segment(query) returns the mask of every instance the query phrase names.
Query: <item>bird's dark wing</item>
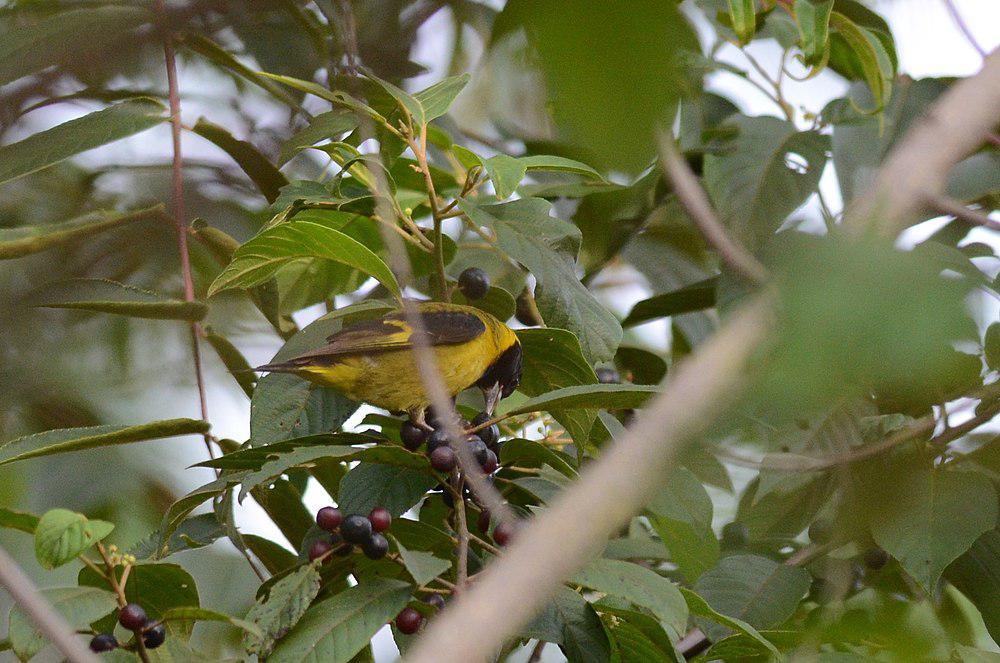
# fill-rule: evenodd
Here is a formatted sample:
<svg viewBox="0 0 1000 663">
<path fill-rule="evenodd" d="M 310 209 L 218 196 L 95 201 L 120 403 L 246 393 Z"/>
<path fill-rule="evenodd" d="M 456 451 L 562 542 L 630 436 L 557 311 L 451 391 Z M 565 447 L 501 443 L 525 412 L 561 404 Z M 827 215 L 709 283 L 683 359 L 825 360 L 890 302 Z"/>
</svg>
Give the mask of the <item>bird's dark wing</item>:
<svg viewBox="0 0 1000 663">
<path fill-rule="evenodd" d="M 326 345 L 292 359 L 289 364 L 300 364 L 315 361 L 334 361 L 338 358 L 396 350 L 410 349 L 413 344 L 413 330 L 400 313 L 396 312 L 377 319 L 355 323 L 328 337 Z M 474 314 L 452 310 L 421 311 L 425 334 L 431 346 L 460 344 L 474 339 L 487 331 L 484 322 Z"/>
</svg>

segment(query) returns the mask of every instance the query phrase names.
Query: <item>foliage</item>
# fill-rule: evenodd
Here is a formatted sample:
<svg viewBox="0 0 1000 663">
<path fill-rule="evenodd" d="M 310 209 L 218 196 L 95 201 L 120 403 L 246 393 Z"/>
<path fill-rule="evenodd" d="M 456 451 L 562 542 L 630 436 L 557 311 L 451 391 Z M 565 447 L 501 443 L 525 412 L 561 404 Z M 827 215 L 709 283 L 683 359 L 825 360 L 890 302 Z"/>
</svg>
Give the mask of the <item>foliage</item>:
<svg viewBox="0 0 1000 663">
<path fill-rule="evenodd" d="M 997 455 L 992 437 L 974 431 L 999 411 L 1000 321 L 977 328 L 968 310 L 977 293 L 998 297 L 992 246 L 967 243 L 968 221 L 953 219 L 909 251 L 883 240 L 846 238 L 819 182 L 832 170 L 845 206 L 862 194 L 890 149 L 954 80 L 902 77 L 888 23 L 856 0 L 699 0 L 690 8 L 711 22 L 717 44 L 702 49 L 688 16 L 670 2 L 597 3 L 581 0 L 433 3 L 170 3 L 153 11 L 117 3 L 7 3 L 0 42 L 0 303 L 11 322 L 0 327 L 0 466 L 4 466 L 0 530 L 26 567 L 62 573 L 42 594 L 80 633 L 111 632 L 124 602 L 138 602 L 169 634 L 163 650 L 149 652 L 119 626 L 116 660 L 262 658 L 275 661 L 370 661 L 374 634 L 408 606 L 434 620 L 435 601 L 502 554 L 501 522 L 404 439 L 403 420 L 287 374 L 255 375 L 251 366 L 311 351 L 345 326 L 396 309 L 404 297 L 475 305 L 514 327 L 525 354 L 521 385 L 499 408 L 499 468 L 489 480 L 509 507 L 526 520 L 559 496 L 659 393 L 675 364 L 758 291 L 708 246 L 656 160 L 658 141 L 675 139 L 728 233 L 772 272 L 781 325 L 755 360 L 747 392 L 661 482 L 657 493 L 508 645 L 505 655 L 540 641 L 558 646 L 569 661 L 772 660 L 792 651 L 824 660 L 986 659 L 1000 637 Z M 302 497 L 321 492 L 348 517 L 384 507 L 392 518 L 385 557 L 337 552 Z M 747 116 L 738 101 L 705 90 L 709 74 L 759 82 L 755 59 L 739 67 L 719 58 L 722 47 L 740 57 L 765 40 L 781 47 L 781 74 L 760 84 L 775 104 L 774 115 Z M 162 33 L 178 48 L 184 150 L 199 154 L 172 168 L 169 152 L 120 164 L 120 140 L 141 148 L 166 136 L 170 90 L 164 87 Z M 1000 199 L 996 148 L 985 146 L 951 173 L 948 194 L 989 214 Z M 417 89 L 416 32 L 435 15 L 455 23 L 449 74 Z M 179 416 L 193 404 L 190 339 L 213 406 L 230 394 L 242 404 L 239 440 L 218 420 Z M 796 109 L 784 97 L 781 83 L 822 74 L 847 79 L 851 90 L 822 108 Z M 3 647 L 28 660 L 46 647 L 46 635 L 15 607 Z M 458 275 L 471 266 L 485 271 L 491 286 L 477 301 L 457 291 Z M 258 503 L 280 537 L 242 531 L 247 497 Z M 607 292 L 622 278 L 642 293 L 626 311 Z M 457 411 L 472 420 L 482 404 L 472 390 L 458 395 Z M 975 404 L 971 428 L 944 416 Z M 412 639 L 397 622 L 391 634 L 404 653 Z M 203 439 L 218 455 L 206 461 L 190 439 Z M 173 171 L 187 207 L 167 191 Z M 486 49 L 479 63 L 469 62 L 473 40 Z M 183 489 L 169 478 L 188 463 Z"/>
</svg>

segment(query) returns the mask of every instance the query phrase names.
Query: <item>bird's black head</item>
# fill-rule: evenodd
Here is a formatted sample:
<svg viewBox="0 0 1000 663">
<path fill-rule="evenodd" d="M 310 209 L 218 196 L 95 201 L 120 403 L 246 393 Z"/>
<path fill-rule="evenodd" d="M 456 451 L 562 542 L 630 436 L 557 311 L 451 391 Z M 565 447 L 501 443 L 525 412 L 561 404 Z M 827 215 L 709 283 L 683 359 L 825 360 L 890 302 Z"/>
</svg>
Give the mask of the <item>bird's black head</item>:
<svg viewBox="0 0 1000 663">
<path fill-rule="evenodd" d="M 499 384 L 501 397 L 509 397 L 520 383 L 523 363 L 523 353 L 520 343 L 516 341 L 505 350 L 486 370 L 477 382 L 476 385 L 485 391 Z"/>
</svg>

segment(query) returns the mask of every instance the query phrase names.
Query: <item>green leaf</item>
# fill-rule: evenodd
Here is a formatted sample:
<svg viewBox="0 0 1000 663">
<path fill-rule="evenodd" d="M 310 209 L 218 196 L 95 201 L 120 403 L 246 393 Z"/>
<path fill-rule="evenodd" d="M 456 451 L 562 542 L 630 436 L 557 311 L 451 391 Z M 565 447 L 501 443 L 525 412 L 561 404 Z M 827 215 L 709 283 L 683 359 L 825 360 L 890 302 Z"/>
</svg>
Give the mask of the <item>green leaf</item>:
<svg viewBox="0 0 1000 663">
<path fill-rule="evenodd" d="M 163 215 L 163 205 L 123 213 L 96 212 L 60 223 L 37 226 L 26 226 L 10 228 L 0 228 L 0 260 L 17 258 L 36 253 L 83 238 L 91 236 L 122 225 Z"/>
<path fill-rule="evenodd" d="M 657 560 L 668 561 L 670 556 L 663 542 L 643 535 L 610 539 L 605 546 L 602 557 L 614 560 Z"/>
<path fill-rule="evenodd" d="M 994 322 L 986 330 L 983 344 L 985 359 L 988 367 L 993 370 L 1000 369 L 1000 322 Z"/>
<path fill-rule="evenodd" d="M 579 161 L 560 156 L 546 155 L 530 155 L 518 158 L 528 172 L 536 170 L 573 173 L 597 179 L 604 182 L 604 177 L 596 170 L 590 166 Z"/>
<path fill-rule="evenodd" d="M 61 587 L 41 590 L 42 596 L 66 621 L 72 629 L 88 629 L 90 624 L 113 612 L 117 606 L 116 598 L 113 593 L 104 589 L 89 587 Z M 21 660 L 32 658 L 44 648 L 47 641 L 43 632 L 35 627 L 34 623 L 19 608 L 15 607 L 10 610 L 8 635 L 11 647 Z"/>
<path fill-rule="evenodd" d="M 535 638 L 560 645 L 568 660 L 574 662 L 578 661 L 598 663 L 610 660 L 610 643 L 599 618 L 591 605 L 577 593 L 565 587 L 561 587 L 553 599 L 520 634 L 522 637 Z"/>
<path fill-rule="evenodd" d="M 39 521 L 39 517 L 33 514 L 0 507 L 0 527 L 14 529 L 30 534 L 34 534 Z"/>
<path fill-rule="evenodd" d="M 674 584 L 654 571 L 630 562 L 607 559 L 599 559 L 591 562 L 573 576 L 570 582 L 607 594 L 624 598 L 636 605 L 649 610 L 664 624 L 672 629 L 667 634 L 675 640 L 685 633 L 688 617 L 688 609 L 684 599 Z"/>
<path fill-rule="evenodd" d="M 516 311 L 516 302 L 513 296 L 506 290 L 496 286 L 491 286 L 484 297 L 474 300 L 469 300 L 456 287 L 451 298 L 453 303 L 474 307 L 489 313 L 501 321 L 506 321 L 513 317 Z"/>
<path fill-rule="evenodd" d="M 423 109 L 424 122 L 427 123 L 446 114 L 454 100 L 461 92 L 470 80 L 470 75 L 466 73 L 446 78 L 415 94 L 413 96 Z"/>
<path fill-rule="evenodd" d="M 483 161 L 483 167 L 491 178 L 498 200 L 505 200 L 512 195 L 526 174 L 527 166 L 520 159 L 503 154 L 499 154 Z"/>
<path fill-rule="evenodd" d="M 320 224 L 304 221 L 292 221 L 263 231 L 243 245 L 235 252 L 233 260 L 209 287 L 208 296 L 233 287 L 247 288 L 258 285 L 270 278 L 283 266 L 298 258 L 321 258 L 350 266 L 375 278 L 388 288 L 398 298 L 402 297 L 399 286 L 389 267 L 372 251 L 346 234 Z"/>
<path fill-rule="evenodd" d="M 277 574 L 287 570 L 298 564 L 298 558 L 281 545 L 266 538 L 244 533 L 243 538 L 247 546 L 271 574 Z"/>
<path fill-rule="evenodd" d="M 321 578 L 315 566 L 307 564 L 285 576 L 272 585 L 266 597 L 257 601 L 247 614 L 247 620 L 257 626 L 261 636 L 248 632 L 244 638 L 243 644 L 248 653 L 266 657 L 273 649 L 277 640 L 285 636 L 301 619 L 320 590 Z"/>
<path fill-rule="evenodd" d="M 594 384 L 565 387 L 527 400 L 504 414 L 515 415 L 557 409 L 579 408 L 616 410 L 641 407 L 649 397 L 659 393 L 658 387 L 653 386 L 626 384 Z"/>
<path fill-rule="evenodd" d="M 9 20 L 0 34 L 0 86 L 53 65 L 80 61 L 105 49 L 125 37 L 130 30 L 150 20 L 152 16 L 145 7 L 133 6 L 98 5 L 82 9 L 59 12 L 53 15 L 47 13 L 27 25 L 21 21 Z"/>
<path fill-rule="evenodd" d="M 991 481 L 985 476 L 975 472 L 955 471 L 922 463 L 916 466 L 910 466 L 879 487 L 880 508 L 873 510 L 870 526 L 874 541 L 898 560 L 903 568 L 929 593 L 946 567 L 969 549 L 982 534 L 996 527 L 998 518 L 997 493 Z"/>
<path fill-rule="evenodd" d="M 542 3 L 531 0 L 508 1 L 493 25 L 493 44 L 502 44 L 500 38 L 523 27 L 536 57 L 532 58 L 544 75 L 550 109 L 561 139 L 593 152 L 598 167 L 636 172 L 648 166 L 654 154 L 654 130 L 660 123 L 668 120 L 679 97 L 696 84 L 684 66 L 689 53 L 700 52 L 694 32 L 674 3 L 645 0 L 631 1 L 626 12 L 613 3 L 597 3 L 586 0 L 556 0 Z M 572 17 L 572 30 L 567 29 L 567 18 Z"/>
<path fill-rule="evenodd" d="M 754 555 L 732 555 L 722 559 L 717 566 L 702 574 L 694 586 L 694 591 L 700 596 L 717 612 L 743 621 L 757 628 L 768 628 L 781 623 L 790 617 L 809 588 L 810 576 L 806 570 Z M 719 639 L 729 631 L 714 624 L 702 622 L 702 629 L 713 639 Z M 692 614 L 700 614 L 692 608 Z"/>
<path fill-rule="evenodd" d="M 794 16 L 800 35 L 799 44 L 803 54 L 803 62 L 807 65 L 814 66 L 819 65 L 828 57 L 829 41 L 829 27 L 830 17 L 834 4 L 834 0 L 795 0 L 794 9 Z"/>
<path fill-rule="evenodd" d="M 191 574 L 178 565 L 166 563 L 133 564 L 125 588 L 125 594 L 127 602 L 136 602 L 142 605 L 150 619 L 159 620 L 172 608 L 199 607 L 200 601 L 197 586 Z M 81 586 L 98 587 L 107 587 L 107 580 L 88 567 L 82 567 L 79 572 L 78 581 Z M 122 571 L 120 566 L 115 572 L 120 575 Z"/>
<path fill-rule="evenodd" d="M 404 565 L 417 586 L 423 586 L 447 571 L 453 566 L 450 561 L 439 558 L 429 553 L 416 550 L 409 550 L 397 539 L 393 537 Z"/>
<path fill-rule="evenodd" d="M 89 520 L 82 514 L 65 509 L 53 509 L 42 515 L 35 529 L 35 551 L 36 557 L 43 568 L 51 570 L 75 559 L 79 554 L 107 536 L 114 528 L 114 524 L 100 520 Z"/>
<path fill-rule="evenodd" d="M 223 336 L 217 333 L 210 327 L 206 326 L 203 331 L 206 339 L 213 348 L 227 370 L 243 391 L 248 398 L 252 398 L 257 379 L 250 365 L 239 349 Z"/>
<path fill-rule="evenodd" d="M 426 124 L 428 120 L 425 115 L 425 111 L 422 103 L 413 96 L 392 83 L 370 73 L 366 76 L 376 83 L 395 100 L 400 109 L 407 115 L 411 117 L 414 125 L 416 127 Z"/>
<path fill-rule="evenodd" d="M 776 231 L 790 214 L 807 200 L 817 187 L 826 162 L 826 152 L 829 148 L 829 138 L 816 131 L 799 131 L 794 124 L 772 117 L 748 117 L 739 115 L 733 117 L 723 125 L 738 128 L 738 135 L 732 143 L 732 149 L 723 154 L 707 154 L 704 159 L 704 184 L 724 221 L 740 239 L 755 247 Z"/>
<path fill-rule="evenodd" d="M 738 618 L 727 615 L 717 611 L 703 598 L 693 590 L 683 587 L 679 588 L 687 603 L 691 615 L 705 619 L 709 619 L 734 631 L 747 635 L 762 645 L 780 661 L 781 655 L 777 648 L 757 631 L 752 625 Z"/>
<path fill-rule="evenodd" d="M 308 610 L 292 632 L 279 643 L 268 660 L 272 663 L 294 663 L 302 661 L 323 661 L 331 663 L 347 663 L 370 642 L 373 635 L 406 606 L 412 591 L 410 584 L 386 578 L 376 578 L 364 582 L 319 603 Z"/>
<path fill-rule="evenodd" d="M 263 637 L 263 634 L 258 626 L 253 623 L 218 612 L 204 608 L 187 606 L 188 607 L 176 607 L 168 609 L 161 615 L 161 620 L 165 622 L 178 621 L 211 621 L 227 623 L 255 637 Z"/>
<path fill-rule="evenodd" d="M 753 39 L 756 29 L 756 16 L 754 4 L 754 0 L 728 0 L 729 14 L 733 29 L 737 36 L 740 45 L 746 45 Z"/>
<path fill-rule="evenodd" d="M 657 620 L 643 613 L 600 605 L 598 609 L 611 638 L 613 650 L 612 660 L 624 663 L 645 663 L 649 661 L 663 661 L 675 663 L 683 663 L 684 657 L 676 651 L 672 642 Z"/>
<path fill-rule="evenodd" d="M 159 530 L 159 542 L 153 557 L 162 556 L 171 538 L 192 511 L 206 501 L 223 493 L 232 485 L 238 482 L 242 475 L 237 473 L 231 473 L 196 488 L 177 500 L 169 507 L 162 520 Z"/>
<path fill-rule="evenodd" d="M 970 549 L 953 561 L 944 571 L 944 577 L 970 600 L 978 609 L 991 636 L 995 641 L 1000 635 L 1000 528 L 994 528 L 980 536 Z"/>
<path fill-rule="evenodd" d="M 210 122 L 200 117 L 191 130 L 225 151 L 235 161 L 257 187 L 269 203 L 273 203 L 277 198 L 281 188 L 289 183 L 287 179 L 260 151 L 249 142 L 237 139 L 223 127 Z"/>
<path fill-rule="evenodd" d="M 336 109 L 315 116 L 306 127 L 300 130 L 282 144 L 281 150 L 278 161 L 279 165 L 284 165 L 300 151 L 317 143 L 324 140 L 336 140 L 346 133 L 355 129 L 359 123 L 355 113 L 344 109 Z"/>
<path fill-rule="evenodd" d="M 501 447 L 501 464 L 531 467 L 540 467 L 546 464 L 566 476 L 573 479 L 577 476 L 577 472 L 564 454 L 536 441 L 518 438 L 506 440 Z"/>
<path fill-rule="evenodd" d="M 671 558 L 689 582 L 694 582 L 707 570 L 714 567 L 719 557 L 719 546 L 712 527 L 713 505 L 700 480 L 690 471 L 685 468 L 676 468 L 663 483 L 663 487 L 648 507 L 650 522 L 669 550 Z"/>
<path fill-rule="evenodd" d="M 0 184 L 43 169 L 75 155 L 141 132 L 165 121 L 164 107 L 152 99 L 137 99 L 116 104 L 32 135 L 20 141 L 0 147 Z"/>
<path fill-rule="evenodd" d="M 579 229 L 566 221 L 550 216 L 551 204 L 541 199 L 529 198 L 495 205 L 479 206 L 463 199 L 459 199 L 459 207 L 475 223 L 491 229 L 497 236 L 497 246 L 512 258 L 525 265 L 539 281 L 535 293 L 537 303 L 548 326 L 567 329 L 578 336 L 584 354 L 591 362 L 610 361 L 622 337 L 621 327 L 614 315 L 605 308 L 580 281 L 576 274 L 575 259 L 581 237 Z"/>
<path fill-rule="evenodd" d="M 149 559 L 158 560 L 179 552 L 200 548 L 210 544 L 222 537 L 226 536 L 226 532 L 214 513 L 205 513 L 182 520 L 179 524 L 165 545 L 161 545 L 162 533 L 157 530 L 131 548 L 129 552 L 139 559 Z"/>
<path fill-rule="evenodd" d="M 870 113 L 880 112 L 890 96 L 895 69 L 892 59 L 882 42 L 872 31 L 860 26 L 840 12 L 833 11 L 830 16 L 830 26 L 844 41 L 859 64 L 862 75 L 872 94 L 875 104 L 874 108 L 863 110 Z"/>
<path fill-rule="evenodd" d="M 627 328 L 652 320 L 711 308 L 716 305 L 719 276 L 714 276 L 693 284 L 637 302 L 623 321 L 622 326 Z"/>
<path fill-rule="evenodd" d="M 361 463 L 349 471 L 341 481 L 339 490 L 340 508 L 346 514 L 368 514 L 375 506 L 382 506 L 389 510 L 393 517 L 398 517 L 418 503 L 427 491 L 433 488 L 439 483 L 439 479 L 428 470 L 420 470 L 374 463 Z"/>
<path fill-rule="evenodd" d="M 42 301 L 37 307 L 86 310 L 149 319 L 166 319 L 196 321 L 203 319 L 207 312 L 207 307 L 203 302 L 172 299 L 151 291 L 107 279 L 75 279 L 48 286 L 41 295 Z"/>
<path fill-rule="evenodd" d="M 51 430 L 15 439 L 0 446 L 0 465 L 31 458 L 51 455 L 175 436 L 204 433 L 208 431 L 210 425 L 200 420 L 178 418 L 131 426 L 111 425 Z"/>
</svg>

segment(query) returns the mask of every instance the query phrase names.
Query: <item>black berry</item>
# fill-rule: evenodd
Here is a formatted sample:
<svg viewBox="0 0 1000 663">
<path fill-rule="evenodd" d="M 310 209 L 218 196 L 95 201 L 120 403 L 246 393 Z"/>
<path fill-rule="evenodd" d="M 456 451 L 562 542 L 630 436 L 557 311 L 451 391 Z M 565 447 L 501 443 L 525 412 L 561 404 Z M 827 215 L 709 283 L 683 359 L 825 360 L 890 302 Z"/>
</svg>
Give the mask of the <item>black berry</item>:
<svg viewBox="0 0 1000 663">
<path fill-rule="evenodd" d="M 400 430 L 400 436 L 405 448 L 411 451 L 415 450 L 428 438 L 428 432 L 411 421 L 404 421 Z"/>
<path fill-rule="evenodd" d="M 368 518 L 371 523 L 372 527 L 375 532 L 383 532 L 389 529 L 391 522 L 391 513 L 384 507 L 376 507 L 369 513 Z"/>
<path fill-rule="evenodd" d="M 423 617 L 419 612 L 412 608 L 407 607 L 398 614 L 395 621 L 397 629 L 404 634 L 411 635 L 417 632 L 420 628 L 423 622 Z"/>
<path fill-rule="evenodd" d="M 434 607 L 439 611 L 445 608 L 445 600 L 443 596 L 439 594 L 430 594 L 426 599 L 426 603 Z"/>
<path fill-rule="evenodd" d="M 333 546 L 330 542 L 324 539 L 315 540 L 310 547 L 308 553 L 308 558 L 310 562 L 314 561 L 330 552 Z"/>
<path fill-rule="evenodd" d="M 372 523 L 364 516 L 355 514 L 346 517 L 343 521 L 340 528 L 342 536 L 347 542 L 358 545 L 362 545 L 371 537 L 373 530 Z"/>
<path fill-rule="evenodd" d="M 866 551 L 864 555 L 864 562 L 865 566 L 872 570 L 878 570 L 884 567 L 890 560 L 889 554 L 884 550 L 878 547 L 874 547 Z"/>
<path fill-rule="evenodd" d="M 499 465 L 498 458 L 494 451 L 490 450 L 486 450 L 486 459 L 480 464 L 481 468 L 485 474 L 491 474 L 498 469 Z"/>
<path fill-rule="evenodd" d="M 504 547 L 512 540 L 516 532 L 516 527 L 513 523 L 507 522 L 503 522 L 494 527 L 493 539 L 499 546 Z"/>
<path fill-rule="evenodd" d="M 621 378 L 619 373 L 616 369 L 609 367 L 600 367 L 595 370 L 599 382 L 603 384 L 616 384 L 621 382 Z"/>
<path fill-rule="evenodd" d="M 109 633 L 102 633 L 93 637 L 89 645 L 90 650 L 96 653 L 106 652 L 111 651 L 117 648 L 119 644 L 115 636 Z"/>
<path fill-rule="evenodd" d="M 457 460 L 455 452 L 448 446 L 442 446 L 434 450 L 430 455 L 430 461 L 433 468 L 438 471 L 443 472 L 451 472 L 456 466 Z"/>
<path fill-rule="evenodd" d="M 478 300 L 484 297 L 487 293 L 490 287 L 490 281 L 488 276 L 482 269 L 474 267 L 469 267 L 460 274 L 458 281 L 458 287 L 462 294 L 469 300 Z"/>
<path fill-rule="evenodd" d="M 147 620 L 147 616 L 145 610 L 138 604 L 134 603 L 130 603 L 120 609 L 119 616 L 119 622 L 121 626 L 129 630 L 135 631 L 141 629 L 145 624 Z"/>
<path fill-rule="evenodd" d="M 480 465 L 483 465 L 487 459 L 487 455 L 489 451 L 484 441 L 478 435 L 470 435 L 466 441 L 468 449 L 473 456 Z"/>
<path fill-rule="evenodd" d="M 495 445 L 499 442 L 500 432 L 497 424 L 493 424 L 476 432 L 476 433 L 488 447 Z M 475 427 L 483 424 L 490 420 L 490 416 L 485 412 L 482 412 L 473 419 L 472 424 Z"/>
<path fill-rule="evenodd" d="M 427 437 L 427 453 L 430 454 L 436 449 L 444 446 L 448 446 L 448 437 L 446 432 L 442 430 L 436 430 Z"/>
<path fill-rule="evenodd" d="M 488 510 L 484 509 L 480 512 L 478 517 L 477 524 L 479 531 L 484 534 L 487 534 L 488 532 L 491 520 L 491 516 Z"/>
<path fill-rule="evenodd" d="M 828 542 L 832 534 L 832 526 L 830 522 L 826 520 L 821 519 L 813 522 L 808 529 L 808 535 L 811 542 L 820 544 Z"/>
<path fill-rule="evenodd" d="M 341 511 L 334 507 L 329 506 L 319 509 L 316 515 L 316 524 L 322 529 L 329 532 L 333 532 L 341 525 L 343 518 Z"/>
<path fill-rule="evenodd" d="M 722 530 L 722 547 L 726 549 L 733 549 L 745 547 L 749 540 L 749 530 L 745 524 L 734 521 L 726 524 Z"/>
<path fill-rule="evenodd" d="M 166 630 L 164 625 L 162 623 L 149 626 L 142 634 L 143 643 L 147 649 L 155 649 L 164 643 L 166 636 Z"/>
<path fill-rule="evenodd" d="M 380 559 L 388 553 L 389 544 L 385 536 L 375 531 L 368 540 L 362 545 L 362 549 L 365 555 L 371 559 L 375 560 Z"/>
</svg>

